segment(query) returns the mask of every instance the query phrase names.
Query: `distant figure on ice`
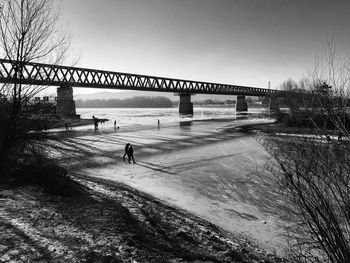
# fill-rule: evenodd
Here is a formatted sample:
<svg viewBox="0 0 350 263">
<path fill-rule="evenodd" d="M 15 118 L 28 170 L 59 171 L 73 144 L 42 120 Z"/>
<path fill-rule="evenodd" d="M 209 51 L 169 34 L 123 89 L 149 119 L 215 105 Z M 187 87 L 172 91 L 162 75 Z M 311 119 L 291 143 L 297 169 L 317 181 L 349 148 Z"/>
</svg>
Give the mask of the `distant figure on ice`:
<svg viewBox="0 0 350 263">
<path fill-rule="evenodd" d="M 123 156 L 123 161 L 125 161 L 125 156 L 128 155 L 128 151 L 130 144 L 131 143 L 127 143 L 125 146 L 125 152 Z"/>
<path fill-rule="evenodd" d="M 67 132 L 69 129 L 68 123 L 66 121 L 65 126 Z"/>
<path fill-rule="evenodd" d="M 331 142 L 330 134 L 329 136 L 327 133 L 326 138 L 327 142 Z"/>
<path fill-rule="evenodd" d="M 134 159 L 133 153 L 134 153 L 132 145 L 130 144 L 127 151 L 128 158 L 128 162 L 131 163 L 131 158 L 134 164 L 135 163 L 136 163 Z"/>
<path fill-rule="evenodd" d="M 158 118 L 158 128 L 160 125 L 160 120 Z"/>
<path fill-rule="evenodd" d="M 97 119 L 94 115 L 93 117 L 94 123 L 95 131 L 98 130 L 98 120 L 99 122 L 98 117 Z"/>
<path fill-rule="evenodd" d="M 114 127 L 116 127 L 116 119 L 114 122 Z"/>
</svg>

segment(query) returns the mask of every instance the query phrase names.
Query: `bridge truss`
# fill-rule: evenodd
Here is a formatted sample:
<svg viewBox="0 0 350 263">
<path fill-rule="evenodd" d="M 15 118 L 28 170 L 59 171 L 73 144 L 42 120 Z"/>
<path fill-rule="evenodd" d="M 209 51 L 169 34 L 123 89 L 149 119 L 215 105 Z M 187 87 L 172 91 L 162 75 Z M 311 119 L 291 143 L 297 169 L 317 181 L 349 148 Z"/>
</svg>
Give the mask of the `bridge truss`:
<svg viewBox="0 0 350 263">
<path fill-rule="evenodd" d="M 95 88 L 116 89 L 137 90 L 166 92 L 196 94 L 216 94 L 237 95 L 260 96 L 274 95 L 281 96 L 283 91 L 276 90 L 252 87 L 223 84 L 159 77 L 107 71 L 83 68 L 62 66 L 38 63 L 20 63 L 15 61 L 0 59 L 0 83 L 14 83 L 20 80 L 22 84 L 56 86 L 65 86 Z M 16 69 L 22 73 L 16 75 Z M 20 74 L 23 77 L 19 78 Z"/>
</svg>

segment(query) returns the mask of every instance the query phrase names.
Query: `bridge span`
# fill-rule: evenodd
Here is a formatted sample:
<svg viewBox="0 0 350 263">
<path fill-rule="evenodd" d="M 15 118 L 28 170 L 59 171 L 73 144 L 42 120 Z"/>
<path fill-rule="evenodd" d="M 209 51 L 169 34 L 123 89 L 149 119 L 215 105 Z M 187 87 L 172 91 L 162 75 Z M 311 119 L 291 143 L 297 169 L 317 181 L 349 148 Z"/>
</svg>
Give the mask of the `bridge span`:
<svg viewBox="0 0 350 263">
<path fill-rule="evenodd" d="M 75 104 L 73 98 L 73 87 L 114 89 L 137 90 L 178 93 L 180 97 L 179 110 L 179 114 L 193 114 L 193 106 L 191 102 L 191 94 L 209 94 L 238 95 L 236 106 L 237 111 L 247 111 L 247 105 L 244 96 L 271 96 L 278 97 L 283 96 L 284 92 L 279 90 L 215 83 L 151 76 L 100 70 L 38 63 L 22 63 L 12 60 L 0 59 L 0 83 L 18 83 L 32 85 L 58 86 L 57 92 L 58 96 L 57 105 L 57 110 L 59 114 L 71 116 L 75 114 Z"/>
</svg>

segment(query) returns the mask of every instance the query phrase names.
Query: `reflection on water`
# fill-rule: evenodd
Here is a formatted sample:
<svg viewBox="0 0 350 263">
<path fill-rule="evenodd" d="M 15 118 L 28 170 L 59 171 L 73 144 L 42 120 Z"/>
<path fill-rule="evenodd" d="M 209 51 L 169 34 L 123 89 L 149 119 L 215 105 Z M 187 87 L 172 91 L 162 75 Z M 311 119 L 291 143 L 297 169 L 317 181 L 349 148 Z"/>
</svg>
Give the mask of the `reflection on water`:
<svg viewBox="0 0 350 263">
<path fill-rule="evenodd" d="M 181 128 L 186 128 L 184 129 L 188 128 L 187 129 L 191 128 L 192 125 L 192 121 L 181 121 L 183 122 L 179 122 L 180 129 Z"/>
</svg>

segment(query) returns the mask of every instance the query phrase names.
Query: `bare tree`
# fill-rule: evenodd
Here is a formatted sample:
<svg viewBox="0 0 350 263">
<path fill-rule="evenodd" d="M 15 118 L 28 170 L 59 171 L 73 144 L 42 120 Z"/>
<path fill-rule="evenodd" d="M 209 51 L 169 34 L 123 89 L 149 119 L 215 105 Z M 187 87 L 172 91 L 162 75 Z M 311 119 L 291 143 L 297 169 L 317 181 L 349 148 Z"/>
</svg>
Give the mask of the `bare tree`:
<svg viewBox="0 0 350 263">
<path fill-rule="evenodd" d="M 18 147 L 20 143 L 24 147 L 28 141 L 28 133 L 31 120 L 28 112 L 24 106 L 27 102 L 46 87 L 40 86 L 30 86 L 22 84 L 23 70 L 23 63 L 30 62 L 62 63 L 66 58 L 70 44 L 70 37 L 64 30 L 60 30 L 58 23 L 59 14 L 59 10 L 54 0 L 3 0 L 0 5 L 0 57 L 10 60 L 15 64 L 13 75 L 15 79 L 14 84 L 4 84 L 0 89 L 0 153 L 0 161 L 5 160 L 9 155 L 11 149 Z"/>
<path fill-rule="evenodd" d="M 264 138 L 263 144 L 275 160 L 270 164 L 271 176 L 269 183 L 289 200 L 286 211 L 294 223 L 288 228 L 292 238 L 291 244 L 295 262 L 349 262 L 350 256 L 350 156 L 349 130 L 350 122 L 347 104 L 350 78 L 350 69 L 347 63 L 339 63 L 336 53 L 334 41 L 330 40 L 323 59 L 318 58 L 309 79 L 303 87 L 307 90 L 307 100 L 293 100 L 299 110 L 303 110 L 314 125 L 308 128 L 308 133 L 300 136 L 268 136 Z M 339 135 L 339 141 L 325 136 L 325 134 Z"/>
<path fill-rule="evenodd" d="M 315 258 L 326 259 L 332 262 L 346 262 L 350 257 L 350 235 L 350 212 L 349 208 L 350 196 L 350 162 L 348 149 L 342 145 L 329 143 L 316 136 L 308 137 L 270 138 L 267 144 L 265 140 L 265 145 L 274 158 L 276 162 L 272 168 L 273 174 L 270 181 L 274 187 L 278 186 L 279 191 L 290 201 L 288 211 L 289 217 L 294 224 L 288 229 L 291 238 L 292 250 L 298 254 L 300 262 L 317 262 Z"/>
</svg>

